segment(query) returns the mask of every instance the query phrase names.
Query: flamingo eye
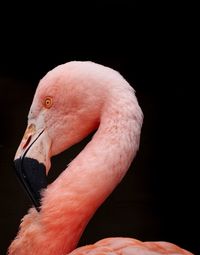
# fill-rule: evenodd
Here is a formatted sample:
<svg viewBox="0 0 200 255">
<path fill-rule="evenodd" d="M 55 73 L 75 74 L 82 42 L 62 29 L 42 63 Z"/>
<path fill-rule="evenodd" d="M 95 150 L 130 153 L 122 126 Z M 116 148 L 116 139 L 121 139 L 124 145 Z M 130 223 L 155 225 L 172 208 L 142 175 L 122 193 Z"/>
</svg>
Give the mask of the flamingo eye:
<svg viewBox="0 0 200 255">
<path fill-rule="evenodd" d="M 47 96 L 44 101 L 44 107 L 49 109 L 49 107 L 50 109 L 53 103 L 53 101 L 52 97 L 48 96 Z"/>
</svg>

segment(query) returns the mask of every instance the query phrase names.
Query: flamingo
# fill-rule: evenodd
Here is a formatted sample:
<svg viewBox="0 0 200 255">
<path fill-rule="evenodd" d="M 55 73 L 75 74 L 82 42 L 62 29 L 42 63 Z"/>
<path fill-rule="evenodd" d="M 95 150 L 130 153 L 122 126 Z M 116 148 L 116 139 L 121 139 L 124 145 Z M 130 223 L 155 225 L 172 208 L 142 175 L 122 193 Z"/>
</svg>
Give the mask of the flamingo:
<svg viewBox="0 0 200 255">
<path fill-rule="evenodd" d="M 120 182 L 126 173 L 138 150 L 143 119 L 143 114 L 135 95 L 135 91 L 123 77 L 115 70 L 93 62 L 85 61 L 72 61 L 56 67 L 45 75 L 38 84 L 28 116 L 28 125 L 14 159 L 17 174 L 35 207 L 31 208 L 28 213 L 22 220 L 17 236 L 12 242 L 8 250 L 8 255 L 98 255 L 124 255 L 193 254 L 173 244 L 166 242 L 142 242 L 138 240 L 124 237 L 106 238 L 90 245 L 76 248 L 78 242 L 88 222 L 98 208 Z M 46 176 L 50 168 L 50 158 L 60 153 L 81 140 L 96 129 L 92 139 L 86 146 L 58 177 L 55 181 L 47 186 Z"/>
</svg>

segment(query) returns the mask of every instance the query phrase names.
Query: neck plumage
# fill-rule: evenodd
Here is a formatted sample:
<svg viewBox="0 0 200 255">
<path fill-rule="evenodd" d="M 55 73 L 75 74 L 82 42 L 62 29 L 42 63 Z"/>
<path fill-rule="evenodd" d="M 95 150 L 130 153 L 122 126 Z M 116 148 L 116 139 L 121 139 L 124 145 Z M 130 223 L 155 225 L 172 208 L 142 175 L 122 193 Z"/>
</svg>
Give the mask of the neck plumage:
<svg viewBox="0 0 200 255">
<path fill-rule="evenodd" d="M 57 247 L 65 253 L 69 252 L 75 248 L 88 222 L 98 208 L 121 180 L 129 167 L 135 155 L 139 145 L 140 132 L 142 121 L 142 114 L 136 99 L 132 94 L 129 101 L 127 97 L 123 98 L 128 102 L 121 102 L 122 107 L 115 102 L 113 105 L 105 105 L 101 118 L 100 125 L 92 140 L 88 144 L 82 152 L 73 160 L 65 171 L 48 188 L 45 192 L 41 214 L 41 226 L 44 232 L 43 237 L 49 239 L 49 247 L 52 243 L 52 249 L 55 254 L 59 254 L 55 247 Z"/>
</svg>

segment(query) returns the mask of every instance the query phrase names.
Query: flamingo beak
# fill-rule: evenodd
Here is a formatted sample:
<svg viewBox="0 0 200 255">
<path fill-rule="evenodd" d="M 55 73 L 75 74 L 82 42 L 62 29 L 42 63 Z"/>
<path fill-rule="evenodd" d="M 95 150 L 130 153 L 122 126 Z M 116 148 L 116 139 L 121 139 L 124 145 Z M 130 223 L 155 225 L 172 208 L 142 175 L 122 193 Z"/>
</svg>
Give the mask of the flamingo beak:
<svg viewBox="0 0 200 255">
<path fill-rule="evenodd" d="M 36 130 L 36 126 L 34 124 L 30 124 L 27 128 L 21 143 L 16 153 L 14 160 L 14 164 L 16 173 L 19 180 L 22 184 L 38 212 L 40 210 L 41 202 L 41 191 L 47 187 L 46 167 L 50 168 L 50 161 L 48 157 L 47 149 L 46 143 L 45 134 L 45 130 Z"/>
</svg>

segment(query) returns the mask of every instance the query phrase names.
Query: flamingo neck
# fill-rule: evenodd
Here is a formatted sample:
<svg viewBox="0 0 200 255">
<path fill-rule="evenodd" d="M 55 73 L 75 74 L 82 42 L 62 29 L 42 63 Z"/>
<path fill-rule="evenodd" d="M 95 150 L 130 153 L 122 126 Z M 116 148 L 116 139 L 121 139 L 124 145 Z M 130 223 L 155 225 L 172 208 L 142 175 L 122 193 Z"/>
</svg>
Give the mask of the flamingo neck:
<svg viewBox="0 0 200 255">
<path fill-rule="evenodd" d="M 43 236 L 49 240 L 48 244 L 53 243 L 54 255 L 57 252 L 56 247 L 60 247 L 65 253 L 69 252 L 75 248 L 88 222 L 98 208 L 122 179 L 130 165 L 132 160 L 135 155 L 138 148 L 141 124 L 141 113 L 136 101 L 131 100 L 131 96 L 128 108 L 133 108 L 133 111 L 131 112 L 119 107 L 105 107 L 106 110 L 102 113 L 100 125 L 95 135 L 82 152 L 72 161 L 68 167 L 57 179 L 54 183 L 49 186 L 44 195 L 42 211 L 41 212 L 41 225 L 44 232 Z"/>
</svg>

